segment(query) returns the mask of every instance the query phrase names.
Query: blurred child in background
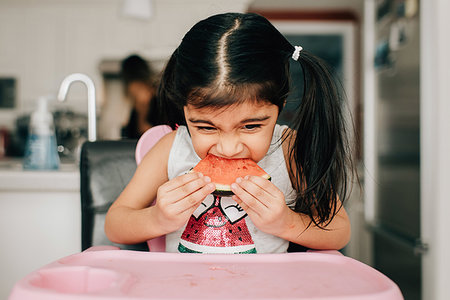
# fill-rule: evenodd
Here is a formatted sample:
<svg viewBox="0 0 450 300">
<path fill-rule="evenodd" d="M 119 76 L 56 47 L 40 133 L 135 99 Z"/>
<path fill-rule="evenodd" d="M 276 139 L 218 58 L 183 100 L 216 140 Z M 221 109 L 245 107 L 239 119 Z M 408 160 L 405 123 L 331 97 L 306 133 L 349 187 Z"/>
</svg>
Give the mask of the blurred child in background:
<svg viewBox="0 0 450 300">
<path fill-rule="evenodd" d="M 154 101 L 156 94 L 156 87 L 157 81 L 155 72 L 147 62 L 140 56 L 133 54 L 124 59 L 121 64 L 121 76 L 124 87 L 125 94 L 132 102 L 132 109 L 129 118 L 128 123 L 122 127 L 121 134 L 122 138 L 128 138 L 133 139 L 138 138 L 147 130 L 156 124 L 157 115 L 155 107 L 157 101 Z"/>
</svg>

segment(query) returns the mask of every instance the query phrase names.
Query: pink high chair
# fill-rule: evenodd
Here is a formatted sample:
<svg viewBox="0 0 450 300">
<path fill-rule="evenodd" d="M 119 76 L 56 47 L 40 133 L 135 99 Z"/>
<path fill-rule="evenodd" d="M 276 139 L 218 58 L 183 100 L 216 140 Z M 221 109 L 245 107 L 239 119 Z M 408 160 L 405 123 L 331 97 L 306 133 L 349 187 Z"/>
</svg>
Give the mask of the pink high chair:
<svg viewBox="0 0 450 300">
<path fill-rule="evenodd" d="M 137 142 L 135 154 L 136 163 L 139 165 L 141 161 L 147 152 L 164 136 L 172 131 L 172 127 L 165 125 L 161 125 L 150 128 L 146 131 Z M 147 241 L 148 246 L 150 251 L 161 252 L 165 252 L 165 236 L 161 236 Z"/>
<path fill-rule="evenodd" d="M 16 283 L 10 295 L 9 300 L 33 299 L 38 300 L 88 300 L 111 299 L 125 300 L 138 299 L 295 299 L 320 300 L 399 300 L 404 299 L 397 285 L 384 275 L 363 263 L 342 255 L 336 251 L 315 251 L 307 253 L 263 254 L 185 254 L 158 252 L 165 249 L 164 237 L 147 241 L 152 252 L 121 250 L 113 246 L 95 246 L 77 254 L 62 258 L 31 273 Z M 136 147 L 135 157 L 138 164 L 150 148 L 163 136 L 172 130 L 167 126 L 158 126 L 152 128 L 141 137 Z"/>
</svg>

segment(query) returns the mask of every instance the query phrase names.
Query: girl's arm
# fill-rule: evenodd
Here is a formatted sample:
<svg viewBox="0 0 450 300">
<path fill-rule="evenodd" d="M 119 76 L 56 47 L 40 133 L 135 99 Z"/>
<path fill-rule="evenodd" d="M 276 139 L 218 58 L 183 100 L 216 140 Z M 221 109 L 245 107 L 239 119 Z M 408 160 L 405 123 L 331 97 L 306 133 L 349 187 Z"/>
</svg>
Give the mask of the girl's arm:
<svg viewBox="0 0 450 300">
<path fill-rule="evenodd" d="M 158 187 L 167 181 L 167 170 L 168 152 L 175 136 L 174 132 L 166 135 L 149 151 L 138 166 L 136 171 L 129 183 L 109 209 L 106 216 L 105 223 L 105 233 L 112 242 L 127 244 L 138 243 L 146 240 L 146 237 L 159 236 L 158 227 L 152 222 L 150 205 L 156 197 Z"/>
<path fill-rule="evenodd" d="M 344 207 L 341 207 L 330 223 L 320 228 L 312 223 L 308 215 L 292 211 L 286 204 L 283 193 L 272 183 L 268 180 L 257 176 L 250 176 L 242 179 L 238 179 L 236 183 L 232 184 L 232 189 L 235 194 L 233 198 L 249 215 L 256 227 L 265 232 L 304 246 L 313 249 L 329 250 L 332 249 L 341 249 L 347 244 L 350 238 L 350 223 Z"/>
<path fill-rule="evenodd" d="M 341 249 L 349 242 L 351 235 L 351 230 L 350 221 L 343 205 L 337 195 L 336 207 L 331 207 L 329 218 L 333 220 L 327 224 L 321 224 L 321 228 L 314 224 L 309 216 L 304 214 L 298 213 L 290 210 L 286 218 L 286 228 L 280 232 L 279 236 L 284 238 L 292 242 L 314 249 Z M 290 154 L 292 142 L 295 136 L 295 132 L 285 132 L 287 138 L 283 145 L 283 150 L 288 170 L 291 177 L 291 181 L 297 190 L 301 190 L 306 188 L 303 178 L 297 178 L 293 175 L 297 173 L 295 168 L 296 164 L 293 162 L 289 163 L 289 160 L 294 158 Z M 333 216 L 334 211 L 338 212 Z M 289 131 L 292 129 L 286 129 Z"/>
<path fill-rule="evenodd" d="M 176 132 L 172 132 L 163 137 L 148 153 L 139 165 L 132 179 L 117 199 L 111 206 L 106 216 L 105 223 L 105 233 L 112 242 L 124 244 L 132 244 L 142 242 L 168 233 L 176 230 L 185 224 L 192 213 L 201 202 L 215 187 L 209 183 L 209 179 L 198 173 L 191 173 L 177 177 L 172 180 L 168 181 L 167 166 L 170 151 Z M 150 206 L 154 199 L 157 199 L 155 206 Z"/>
<path fill-rule="evenodd" d="M 344 207 L 342 205 L 339 210 L 330 223 L 323 228 L 320 228 L 313 224 L 308 216 L 291 210 L 286 211 L 284 226 L 280 226 L 280 231 L 276 234 L 282 238 L 309 248 L 314 249 L 326 250 L 330 249 L 337 250 L 341 249 L 349 242 L 351 234 L 350 223 L 349 219 Z M 339 203 L 341 205 L 340 200 Z"/>
<path fill-rule="evenodd" d="M 253 222 L 260 230 L 312 249 L 341 249 L 347 244 L 350 238 L 350 224 L 348 216 L 340 200 L 336 202 L 338 206 L 336 210 L 337 212 L 328 224 L 321 224 L 322 229 L 313 223 L 309 215 L 295 212 L 286 205 L 284 195 L 274 184 L 267 180 L 257 176 L 250 176 L 245 178 L 239 179 L 231 186 L 235 194 L 234 199 L 249 215 Z M 295 170 L 290 169 L 296 164 L 288 164 L 289 148 L 290 142 L 286 140 L 283 145 L 287 166 L 290 174 L 295 174 Z M 295 176 L 292 176 L 291 181 L 296 189 L 306 188 L 302 182 L 295 183 Z M 333 216 L 334 206 L 332 207 L 328 220 Z"/>
</svg>

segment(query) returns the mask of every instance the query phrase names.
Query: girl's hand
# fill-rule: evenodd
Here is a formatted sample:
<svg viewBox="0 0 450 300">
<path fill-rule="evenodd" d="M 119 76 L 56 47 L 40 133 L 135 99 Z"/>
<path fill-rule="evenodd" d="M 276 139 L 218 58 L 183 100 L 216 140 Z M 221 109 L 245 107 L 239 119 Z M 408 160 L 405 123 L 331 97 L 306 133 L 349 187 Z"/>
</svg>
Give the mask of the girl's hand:
<svg viewBox="0 0 450 300">
<path fill-rule="evenodd" d="M 232 190 L 234 194 L 232 198 L 245 210 L 257 228 L 272 235 L 281 236 L 286 229 L 288 217 L 290 213 L 290 210 L 286 204 L 283 193 L 272 183 L 268 180 L 258 176 L 247 176 L 244 178 L 238 178 L 231 186 Z"/>
<path fill-rule="evenodd" d="M 194 172 L 179 176 L 167 182 L 159 187 L 157 193 L 157 198 L 154 211 L 157 222 L 166 233 L 172 232 L 180 228 L 184 225 L 195 210 L 205 198 L 209 194 L 215 190 L 215 184 L 211 183 L 211 178 L 204 176 L 200 173 Z"/>
</svg>

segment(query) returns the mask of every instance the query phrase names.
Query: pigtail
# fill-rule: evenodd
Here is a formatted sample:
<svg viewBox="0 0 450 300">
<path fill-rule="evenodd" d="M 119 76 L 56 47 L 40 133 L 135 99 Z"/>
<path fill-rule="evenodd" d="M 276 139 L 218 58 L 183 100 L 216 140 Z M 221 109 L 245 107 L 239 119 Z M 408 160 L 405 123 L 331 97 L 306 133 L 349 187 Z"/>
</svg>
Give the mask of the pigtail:
<svg viewBox="0 0 450 300">
<path fill-rule="evenodd" d="M 175 75 L 175 69 L 177 57 L 177 51 L 175 51 L 170 58 L 165 67 L 164 71 L 162 75 L 157 94 L 158 94 L 156 108 L 160 116 L 161 123 L 169 125 L 174 131 L 178 125 L 185 125 L 183 108 L 179 107 L 177 99 L 179 99 L 184 96 L 178 94 L 177 83 Z"/>
<path fill-rule="evenodd" d="M 342 201 L 347 197 L 348 168 L 350 163 L 348 139 L 343 112 L 344 103 L 341 90 L 325 64 L 319 59 L 306 52 L 302 51 L 298 60 L 301 65 L 304 77 L 304 92 L 296 115 L 291 125 L 295 133 L 291 139 L 290 150 L 290 162 L 296 164 L 289 169 L 293 170 L 299 194 L 294 211 L 308 215 L 316 226 L 323 228 L 331 221 L 341 207 L 338 202 L 339 196 Z"/>
</svg>

